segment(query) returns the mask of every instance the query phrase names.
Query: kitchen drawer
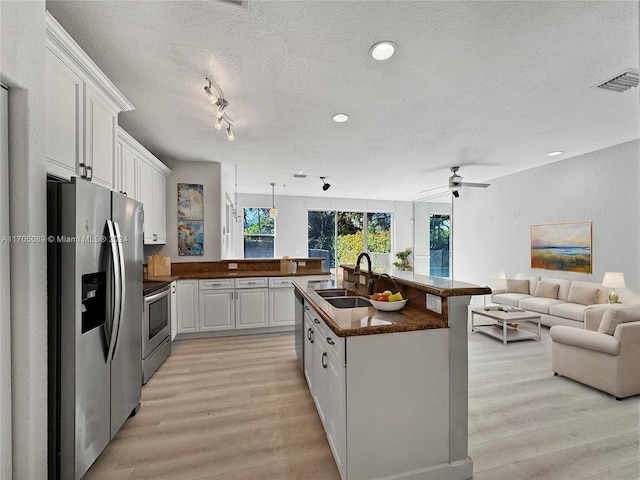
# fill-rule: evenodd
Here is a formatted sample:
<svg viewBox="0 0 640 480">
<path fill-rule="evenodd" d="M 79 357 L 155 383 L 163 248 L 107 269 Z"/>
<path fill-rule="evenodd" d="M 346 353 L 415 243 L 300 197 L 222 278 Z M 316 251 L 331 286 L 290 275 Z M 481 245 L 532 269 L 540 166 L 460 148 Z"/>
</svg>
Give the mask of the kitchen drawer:
<svg viewBox="0 0 640 480">
<path fill-rule="evenodd" d="M 292 288 L 293 286 L 293 280 L 289 278 L 270 277 L 272 278 L 269 278 L 269 288 Z"/>
<path fill-rule="evenodd" d="M 321 337 L 326 338 L 326 333 L 330 330 L 324 321 L 317 313 L 314 309 L 311 308 L 307 310 L 305 308 L 305 315 L 313 325 L 318 332 Z"/>
<path fill-rule="evenodd" d="M 199 280 L 199 290 L 225 289 L 234 289 L 234 279 L 209 279 L 207 280 Z"/>
<path fill-rule="evenodd" d="M 253 278 L 235 278 L 235 289 L 246 288 L 266 288 L 269 286 L 267 277 L 257 277 Z"/>
<path fill-rule="evenodd" d="M 327 345 L 327 349 L 330 355 L 334 357 L 338 362 L 341 367 L 345 367 L 345 338 L 337 336 L 325 323 L 325 333 L 324 337 L 326 341 Z"/>
</svg>

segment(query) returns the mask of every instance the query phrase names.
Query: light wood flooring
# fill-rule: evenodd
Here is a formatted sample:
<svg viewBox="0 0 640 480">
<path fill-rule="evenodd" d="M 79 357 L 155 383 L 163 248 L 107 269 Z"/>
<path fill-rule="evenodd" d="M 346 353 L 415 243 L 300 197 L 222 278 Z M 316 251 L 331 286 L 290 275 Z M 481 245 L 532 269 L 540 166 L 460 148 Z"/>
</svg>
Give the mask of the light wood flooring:
<svg viewBox="0 0 640 480">
<path fill-rule="evenodd" d="M 274 480 L 305 479 L 339 480 L 339 475 L 313 402 L 295 358 L 292 334 L 201 339 L 176 342 L 171 356 L 143 389 L 141 410 L 129 420 L 85 476 L 85 480 L 176 479 Z M 498 340 L 476 333 L 469 335 L 469 453 L 474 462 L 474 480 L 584 479 L 613 480 L 634 480 L 640 478 L 639 441 L 640 398 L 636 397 L 622 401 L 562 377 L 554 377 L 550 368 L 550 344 L 548 329 L 543 329 L 543 340 L 517 342 L 504 346 Z"/>
</svg>

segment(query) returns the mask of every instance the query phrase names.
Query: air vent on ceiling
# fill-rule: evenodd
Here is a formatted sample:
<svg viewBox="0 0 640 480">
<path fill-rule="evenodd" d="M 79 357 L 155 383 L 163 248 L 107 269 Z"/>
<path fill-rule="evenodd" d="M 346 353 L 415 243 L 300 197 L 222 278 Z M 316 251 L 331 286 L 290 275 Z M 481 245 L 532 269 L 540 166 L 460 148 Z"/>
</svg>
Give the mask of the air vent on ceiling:
<svg viewBox="0 0 640 480">
<path fill-rule="evenodd" d="M 297 178 L 305 178 L 308 176 L 305 174 L 296 173 L 292 175 L 294 176 L 292 177 Z"/>
<path fill-rule="evenodd" d="M 248 7 L 249 0 L 204 0 L 213 3 L 220 3 L 234 6 L 247 9 Z"/>
<path fill-rule="evenodd" d="M 638 72 L 631 70 L 627 70 L 602 83 L 594 87 L 610 91 L 619 92 L 623 92 L 631 88 L 639 86 L 639 76 Z"/>
</svg>

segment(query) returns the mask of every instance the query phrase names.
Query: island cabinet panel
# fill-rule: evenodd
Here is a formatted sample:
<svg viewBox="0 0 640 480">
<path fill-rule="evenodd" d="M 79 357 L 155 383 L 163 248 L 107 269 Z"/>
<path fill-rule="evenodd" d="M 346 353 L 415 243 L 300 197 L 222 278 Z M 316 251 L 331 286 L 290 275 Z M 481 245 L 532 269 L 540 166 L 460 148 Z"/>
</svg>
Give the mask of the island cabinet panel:
<svg viewBox="0 0 640 480">
<path fill-rule="evenodd" d="M 372 479 L 395 475 L 412 472 L 427 471 L 436 466 L 449 464 L 449 392 L 448 329 L 435 329 L 409 332 L 347 337 L 346 414 L 347 461 L 346 479 Z M 385 455 L 372 455 L 382 444 L 385 449 Z M 426 475 L 414 478 L 441 478 Z"/>
<path fill-rule="evenodd" d="M 315 341 L 314 334 L 315 336 L 312 319 L 305 315 L 304 324 L 304 375 L 311 393 L 313 394 L 313 349 Z"/>
</svg>

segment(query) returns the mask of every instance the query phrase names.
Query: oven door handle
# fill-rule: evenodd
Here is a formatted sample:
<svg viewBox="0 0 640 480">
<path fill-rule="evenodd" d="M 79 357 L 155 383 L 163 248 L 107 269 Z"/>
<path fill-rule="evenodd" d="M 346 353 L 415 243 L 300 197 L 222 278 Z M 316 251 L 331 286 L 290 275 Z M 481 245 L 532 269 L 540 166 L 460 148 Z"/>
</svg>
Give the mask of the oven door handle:
<svg viewBox="0 0 640 480">
<path fill-rule="evenodd" d="M 113 272 L 113 292 L 112 317 L 107 339 L 108 346 L 107 357 L 107 363 L 111 362 L 115 354 L 115 350 L 118 334 L 120 324 L 121 310 L 122 305 L 121 298 L 122 291 L 120 266 L 118 246 L 116 242 L 114 224 L 111 220 L 107 220 L 108 237 L 107 241 L 111 249 L 111 260 Z"/>
<path fill-rule="evenodd" d="M 167 287 L 163 287 L 161 291 L 152 295 L 146 295 L 145 298 L 145 302 L 147 305 L 156 301 L 159 299 L 170 295 L 170 285 L 165 286 Z"/>
</svg>

